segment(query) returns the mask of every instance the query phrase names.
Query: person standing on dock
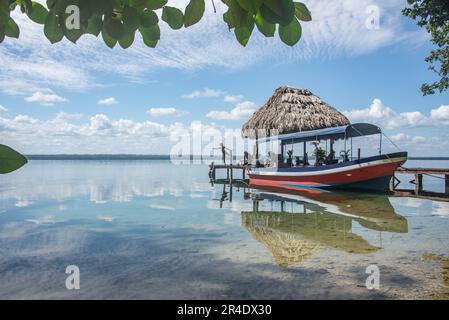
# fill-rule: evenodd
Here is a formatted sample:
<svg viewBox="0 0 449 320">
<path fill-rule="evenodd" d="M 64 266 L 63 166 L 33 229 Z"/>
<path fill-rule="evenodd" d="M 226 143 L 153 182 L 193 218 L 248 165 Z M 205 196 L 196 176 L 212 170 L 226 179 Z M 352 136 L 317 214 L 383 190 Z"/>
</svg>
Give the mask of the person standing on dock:
<svg viewBox="0 0 449 320">
<path fill-rule="evenodd" d="M 227 149 L 232 156 L 231 149 L 225 147 L 223 143 L 220 143 L 220 147 L 214 148 L 212 148 L 214 149 L 212 150 L 221 149 L 222 153 L 222 159 L 224 164 L 226 165 L 226 159 Z M 231 159 L 231 164 L 232 162 L 232 157 Z"/>
</svg>

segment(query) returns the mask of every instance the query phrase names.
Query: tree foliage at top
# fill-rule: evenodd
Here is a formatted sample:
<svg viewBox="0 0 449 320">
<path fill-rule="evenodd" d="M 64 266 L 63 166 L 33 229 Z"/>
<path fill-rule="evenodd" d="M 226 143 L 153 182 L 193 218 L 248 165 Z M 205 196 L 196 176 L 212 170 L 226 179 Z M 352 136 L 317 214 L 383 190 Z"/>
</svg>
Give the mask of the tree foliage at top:
<svg viewBox="0 0 449 320">
<path fill-rule="evenodd" d="M 160 19 L 169 25 L 174 30 L 192 26 L 201 20 L 205 11 L 205 0 L 191 0 L 184 10 L 166 5 L 169 0 L 46 0 L 46 7 L 37 2 L 29 0 L 0 0 L 0 43 L 7 37 L 19 38 L 20 32 L 19 27 L 11 16 L 11 12 L 17 7 L 34 22 L 43 25 L 44 34 L 51 43 L 57 43 L 65 37 L 75 44 L 82 35 L 89 34 L 99 37 L 100 33 L 104 42 L 108 47 L 112 48 L 118 44 L 123 48 L 127 48 L 133 44 L 137 31 L 141 34 L 144 43 L 153 49 L 160 40 L 161 34 L 159 25 Z M 311 21 L 311 13 L 303 3 L 290 0 L 221 0 L 227 6 L 227 10 L 222 17 L 229 29 L 233 31 L 240 45 L 246 46 L 253 32 L 256 27 L 265 37 L 274 37 L 277 29 L 280 38 L 285 44 L 293 46 L 301 39 L 302 29 L 300 21 L 304 22 Z M 80 10 L 79 29 L 67 24 L 68 20 L 73 21 L 73 4 Z M 155 13 L 160 10 L 159 14 Z"/>
<path fill-rule="evenodd" d="M 430 64 L 429 69 L 437 73 L 440 79 L 432 84 L 423 84 L 421 88 L 424 95 L 428 95 L 435 94 L 436 90 L 443 92 L 449 88 L 449 4 L 449 0 L 408 0 L 410 7 L 403 9 L 403 14 L 417 21 L 418 26 L 425 27 L 431 36 L 431 41 L 438 47 L 431 51 L 430 55 L 425 60 Z"/>
</svg>

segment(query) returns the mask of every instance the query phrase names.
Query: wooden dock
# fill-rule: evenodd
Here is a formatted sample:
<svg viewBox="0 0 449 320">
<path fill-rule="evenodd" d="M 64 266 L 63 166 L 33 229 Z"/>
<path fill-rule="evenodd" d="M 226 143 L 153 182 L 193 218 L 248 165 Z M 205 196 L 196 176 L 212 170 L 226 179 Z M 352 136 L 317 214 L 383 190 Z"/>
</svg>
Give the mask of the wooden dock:
<svg viewBox="0 0 449 320">
<path fill-rule="evenodd" d="M 425 199 L 445 201 L 449 201 L 449 169 L 421 168 L 404 168 L 402 167 L 397 169 L 390 183 L 389 193 L 393 196 L 404 197 L 413 197 Z M 212 183 L 227 184 L 233 184 L 241 182 L 245 185 L 247 185 L 246 174 L 249 167 L 238 164 L 216 164 L 212 163 L 209 167 L 209 176 Z M 423 176 L 429 176 L 441 179 L 444 184 L 444 192 L 435 192 L 425 190 Z M 397 177 L 403 175 L 411 175 L 415 178 L 409 182 L 415 185 L 415 189 L 399 189 L 398 187 L 401 182 L 401 180 Z M 226 176 L 217 178 L 217 171 L 225 171 Z M 235 175 L 236 171 L 241 173 L 239 174 L 240 178 Z"/>
<path fill-rule="evenodd" d="M 398 196 L 412 196 L 425 199 L 438 200 L 449 201 L 449 169 L 423 168 L 405 168 L 401 167 L 396 170 L 395 174 L 392 179 L 390 185 L 390 191 L 393 195 Z M 423 180 L 423 176 L 428 176 L 440 179 L 444 182 L 444 192 L 434 192 L 425 190 Z M 399 176 L 404 174 L 413 175 L 414 179 L 409 182 L 415 185 L 415 188 L 413 190 L 407 189 L 399 189 L 397 188 L 400 182 Z"/>
<path fill-rule="evenodd" d="M 226 180 L 231 183 L 236 180 L 246 180 L 246 173 L 248 166 L 244 166 L 239 164 L 216 164 L 212 163 L 209 167 L 209 176 L 212 182 L 217 180 L 217 170 L 225 170 L 226 172 Z M 240 171 L 241 172 L 240 176 L 242 177 L 240 178 L 236 178 L 234 174 L 235 171 L 239 172 Z"/>
</svg>

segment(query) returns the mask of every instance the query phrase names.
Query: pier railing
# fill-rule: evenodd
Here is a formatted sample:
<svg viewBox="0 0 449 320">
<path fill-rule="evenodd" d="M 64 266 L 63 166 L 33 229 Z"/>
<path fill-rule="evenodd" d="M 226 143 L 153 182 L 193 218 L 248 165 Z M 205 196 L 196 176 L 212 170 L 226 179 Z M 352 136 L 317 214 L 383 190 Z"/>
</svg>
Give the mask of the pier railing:
<svg viewBox="0 0 449 320">
<path fill-rule="evenodd" d="M 397 196 L 414 196 L 420 198 L 432 199 L 449 201 L 449 169 L 427 168 L 407 168 L 401 167 L 396 170 L 395 174 L 392 179 L 390 185 L 390 192 Z M 439 192 L 429 191 L 425 190 L 424 186 L 424 182 L 423 177 L 428 176 L 442 180 L 444 184 L 444 192 Z M 399 189 L 398 187 L 401 182 L 401 180 L 397 177 L 403 175 L 413 175 L 414 179 L 409 182 L 415 185 L 415 187 L 413 190 L 409 189 Z"/>
</svg>

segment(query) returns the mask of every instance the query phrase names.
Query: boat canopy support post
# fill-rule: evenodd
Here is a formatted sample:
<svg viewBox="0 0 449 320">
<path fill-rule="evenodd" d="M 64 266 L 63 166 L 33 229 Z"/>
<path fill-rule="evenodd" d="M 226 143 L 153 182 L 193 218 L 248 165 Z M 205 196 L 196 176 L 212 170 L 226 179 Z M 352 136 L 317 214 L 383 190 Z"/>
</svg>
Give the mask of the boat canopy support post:
<svg viewBox="0 0 449 320">
<path fill-rule="evenodd" d="M 350 147 L 351 161 L 353 157 L 353 140 L 351 136 L 350 141 Z M 345 148 L 346 150 L 346 146 L 345 144 Z"/>
<path fill-rule="evenodd" d="M 305 165 L 307 154 L 307 148 L 306 141 L 304 141 L 303 146 L 303 157 L 304 165 Z"/>
<path fill-rule="evenodd" d="M 347 137 L 345 132 L 344 141 L 344 152 L 348 151 L 347 150 Z M 352 145 L 351 147 L 351 159 L 352 157 Z M 352 144 L 352 137 L 351 139 L 351 146 Z"/>
<path fill-rule="evenodd" d="M 383 154 L 382 153 L 382 138 L 383 134 L 381 132 L 380 137 L 380 142 L 379 151 L 379 155 Z"/>
<path fill-rule="evenodd" d="M 256 161 L 259 160 L 259 149 L 258 134 L 256 129 L 256 133 L 255 148 L 255 155 Z"/>
<path fill-rule="evenodd" d="M 334 159 L 334 140 L 332 139 L 330 139 L 330 149 L 329 151 L 333 158 L 331 159 L 334 160 L 333 157 Z"/>
</svg>

